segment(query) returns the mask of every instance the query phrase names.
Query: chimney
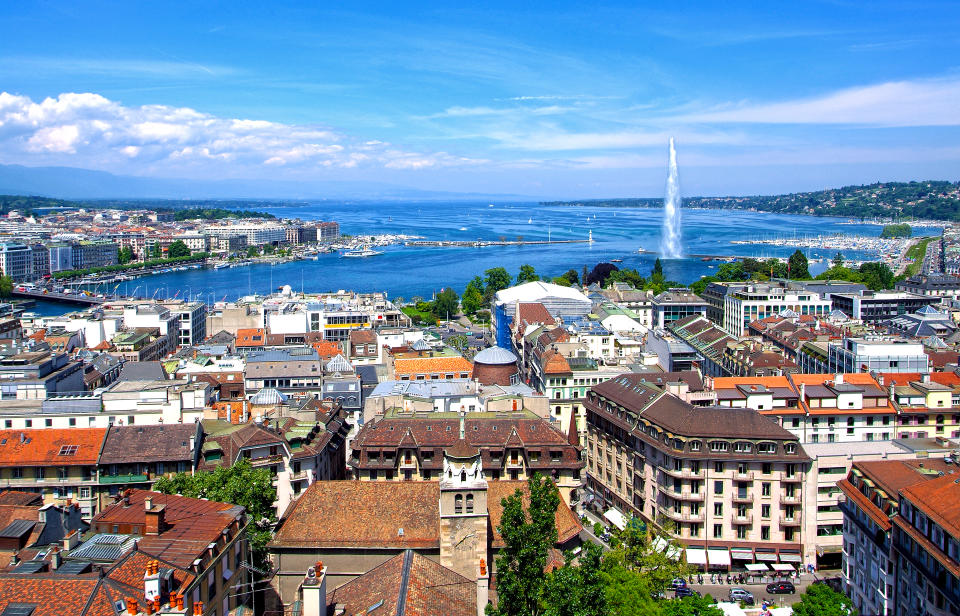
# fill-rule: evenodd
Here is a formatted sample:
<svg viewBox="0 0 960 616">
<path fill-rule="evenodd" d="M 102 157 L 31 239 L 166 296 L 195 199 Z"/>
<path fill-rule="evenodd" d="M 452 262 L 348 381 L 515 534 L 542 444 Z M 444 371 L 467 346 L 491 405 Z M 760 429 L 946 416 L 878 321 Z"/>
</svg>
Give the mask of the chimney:
<svg viewBox="0 0 960 616">
<path fill-rule="evenodd" d="M 51 569 L 56 570 L 61 566 L 62 562 L 62 555 L 59 547 L 55 547 L 51 549 L 50 558 L 50 565 Z"/>
<path fill-rule="evenodd" d="M 77 530 L 73 530 L 64 538 L 62 544 L 64 550 L 69 551 L 75 548 L 79 541 L 79 534 Z"/>
<path fill-rule="evenodd" d="M 837 385 L 842 385 L 844 382 L 844 376 L 842 373 L 838 373 L 835 375 L 834 384 Z"/>
<path fill-rule="evenodd" d="M 478 568 L 477 585 L 476 591 L 477 595 L 477 616 L 484 616 L 485 612 L 485 608 L 489 600 L 489 573 L 485 559 L 480 559 Z"/>
<path fill-rule="evenodd" d="M 150 511 L 152 509 L 153 499 L 152 497 L 148 496 L 149 497 L 145 497 L 144 501 L 145 509 L 146 511 Z"/>
<path fill-rule="evenodd" d="M 127 598 L 126 603 L 127 613 L 131 616 L 136 616 L 139 612 L 138 608 L 138 604 L 136 599 L 131 598 Z"/>
<path fill-rule="evenodd" d="M 326 603 L 326 574 L 327 568 L 323 566 L 323 561 L 319 561 L 313 566 L 308 569 L 301 587 L 302 597 L 302 616 L 325 616 L 327 612 Z"/>
<path fill-rule="evenodd" d="M 889 398 L 892 403 L 895 399 L 895 387 L 893 383 L 892 382 L 889 388 Z"/>
<path fill-rule="evenodd" d="M 930 373 L 928 372 L 923 372 L 921 378 L 922 383 L 929 384 L 930 382 Z"/>
<path fill-rule="evenodd" d="M 145 535 L 160 535 L 165 529 L 165 509 L 164 505 L 155 505 L 149 510 L 145 511 Z"/>
<path fill-rule="evenodd" d="M 193 612 L 194 616 L 202 616 L 203 612 L 203 602 L 199 601 L 195 601 L 193 605 Z"/>
</svg>

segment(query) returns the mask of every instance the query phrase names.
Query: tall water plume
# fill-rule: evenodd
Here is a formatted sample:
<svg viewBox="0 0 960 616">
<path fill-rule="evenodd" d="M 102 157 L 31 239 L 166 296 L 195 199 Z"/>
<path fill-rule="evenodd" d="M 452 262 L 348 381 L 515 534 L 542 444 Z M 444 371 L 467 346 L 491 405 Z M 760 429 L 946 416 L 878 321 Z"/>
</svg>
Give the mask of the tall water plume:
<svg viewBox="0 0 960 616">
<path fill-rule="evenodd" d="M 664 258 L 675 259 L 682 257 L 681 240 L 681 200 L 679 192 L 679 187 L 677 161 L 674 139 L 670 137 L 669 146 L 669 169 L 664 206 L 664 216 L 662 224 L 660 251 Z"/>
</svg>

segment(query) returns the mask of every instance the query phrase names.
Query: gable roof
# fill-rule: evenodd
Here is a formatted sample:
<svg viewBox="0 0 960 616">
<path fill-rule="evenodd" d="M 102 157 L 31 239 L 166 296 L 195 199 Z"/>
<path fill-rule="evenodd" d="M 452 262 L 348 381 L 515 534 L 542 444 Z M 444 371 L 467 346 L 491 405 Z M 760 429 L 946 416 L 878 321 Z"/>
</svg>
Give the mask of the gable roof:
<svg viewBox="0 0 960 616">
<path fill-rule="evenodd" d="M 197 427 L 194 423 L 172 424 L 112 426 L 107 430 L 100 458 L 100 464 L 135 463 L 145 463 L 167 461 L 193 461 L 193 450 L 190 446 L 191 439 L 196 436 Z"/>
<path fill-rule="evenodd" d="M 46 429 L 4 430 L 0 431 L 0 467 L 23 466 L 73 466 L 82 465 L 87 466 L 97 464 L 100 449 L 106 433 L 106 428 L 67 428 L 65 429 Z"/>
<path fill-rule="evenodd" d="M 475 616 L 477 612 L 477 598 L 476 583 L 424 556 L 408 549 L 371 570 L 339 587 L 327 596 L 327 605 L 343 604 L 346 614 L 365 614 L 372 611 L 373 606 L 378 606 L 374 613 L 384 616 Z"/>
</svg>

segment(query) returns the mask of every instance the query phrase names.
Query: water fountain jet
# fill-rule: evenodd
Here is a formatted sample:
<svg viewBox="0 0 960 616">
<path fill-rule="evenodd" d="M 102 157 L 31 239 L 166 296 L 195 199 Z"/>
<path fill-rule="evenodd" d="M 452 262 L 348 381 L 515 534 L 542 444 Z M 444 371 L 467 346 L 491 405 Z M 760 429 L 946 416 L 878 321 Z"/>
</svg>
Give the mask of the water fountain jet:
<svg viewBox="0 0 960 616">
<path fill-rule="evenodd" d="M 664 215 L 662 226 L 660 249 L 661 254 L 664 258 L 673 259 L 682 258 L 681 239 L 681 200 L 679 192 L 678 169 L 674 139 L 670 137 L 669 146 L 669 162 L 666 192 L 664 203 Z"/>
</svg>

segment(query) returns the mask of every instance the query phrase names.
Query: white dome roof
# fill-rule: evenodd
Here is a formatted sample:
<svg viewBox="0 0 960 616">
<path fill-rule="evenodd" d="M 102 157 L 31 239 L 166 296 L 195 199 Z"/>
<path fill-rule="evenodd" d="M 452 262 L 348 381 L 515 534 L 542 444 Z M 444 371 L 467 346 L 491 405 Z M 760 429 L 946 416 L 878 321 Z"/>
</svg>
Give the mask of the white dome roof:
<svg viewBox="0 0 960 616">
<path fill-rule="evenodd" d="M 517 357 L 510 351 L 498 346 L 493 346 L 478 353 L 474 358 L 474 363 L 490 365 L 505 365 L 512 364 L 517 362 Z"/>
</svg>

